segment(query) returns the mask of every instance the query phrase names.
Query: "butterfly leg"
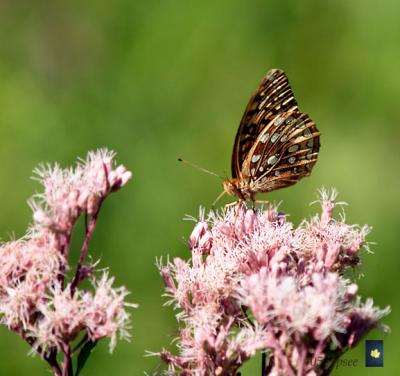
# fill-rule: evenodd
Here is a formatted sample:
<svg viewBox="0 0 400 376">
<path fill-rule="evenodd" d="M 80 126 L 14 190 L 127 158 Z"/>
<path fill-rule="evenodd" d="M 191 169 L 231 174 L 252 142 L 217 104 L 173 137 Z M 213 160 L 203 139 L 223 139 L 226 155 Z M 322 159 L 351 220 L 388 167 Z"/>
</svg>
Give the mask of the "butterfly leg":
<svg viewBox="0 0 400 376">
<path fill-rule="evenodd" d="M 224 214 L 226 215 L 228 210 L 231 208 L 233 208 L 235 216 L 235 218 L 233 224 L 233 229 L 232 227 L 233 235 L 236 231 L 237 221 L 238 221 L 241 209 L 245 206 L 245 201 L 238 199 L 240 200 L 225 205 L 224 210 Z"/>
<path fill-rule="evenodd" d="M 230 208 L 235 208 L 235 207 L 240 205 L 240 201 L 235 201 L 225 205 L 224 208 L 224 214 L 226 214 Z"/>
<path fill-rule="evenodd" d="M 268 206 L 266 205 L 270 205 L 270 201 L 266 200 L 255 200 L 254 202 L 253 200 L 253 205 L 257 204 L 261 204 L 262 208 L 264 205 Z"/>
</svg>

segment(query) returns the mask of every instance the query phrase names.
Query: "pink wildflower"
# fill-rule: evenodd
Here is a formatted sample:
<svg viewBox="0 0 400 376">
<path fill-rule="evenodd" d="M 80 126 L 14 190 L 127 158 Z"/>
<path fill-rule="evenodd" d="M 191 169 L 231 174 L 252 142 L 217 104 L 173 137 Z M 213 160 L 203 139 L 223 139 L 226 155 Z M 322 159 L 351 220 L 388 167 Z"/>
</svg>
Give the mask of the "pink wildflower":
<svg viewBox="0 0 400 376">
<path fill-rule="evenodd" d="M 323 191 L 321 195 L 322 214 L 302 223 L 297 228 L 275 209 L 260 210 L 248 209 L 243 205 L 239 205 L 220 216 L 212 211 L 205 220 L 203 212 L 192 233 L 188 244 L 192 254 L 189 262 L 177 258 L 165 266 L 159 265 L 169 295 L 178 310 L 177 318 L 181 325 L 178 343 L 179 355 L 173 355 L 164 349 L 159 355 L 169 365 L 166 374 L 193 375 L 236 375 L 241 365 L 259 350 L 271 353 L 269 371 L 271 375 L 315 375 L 326 374 L 333 361 L 349 347 L 355 346 L 361 337 L 374 327 L 379 326 L 379 319 L 389 313 L 389 308 L 382 310 L 373 306 L 370 300 L 363 306 L 357 294 L 357 285 L 344 278 L 342 272 L 347 268 L 359 264 L 359 254 L 366 244 L 365 237 L 369 230 L 367 226 L 362 227 L 346 224 L 343 218 L 338 220 L 333 217 L 336 193 L 329 194 Z"/>
<path fill-rule="evenodd" d="M 44 349 L 52 348 L 56 348 L 61 352 L 64 344 L 75 339 L 83 327 L 84 321 L 84 314 L 83 303 L 80 297 L 80 293 L 76 292 L 71 296 L 70 285 L 63 289 L 59 283 L 58 283 L 49 289 L 49 294 L 38 306 L 38 311 L 41 317 L 36 324 L 31 327 L 30 335 L 36 338 L 36 346 L 40 346 Z"/>
<path fill-rule="evenodd" d="M 110 193 L 118 190 L 126 184 L 132 178 L 132 173 L 126 169 L 123 165 L 121 165 L 114 169 L 113 166 L 113 159 L 116 154 L 105 149 L 101 149 L 95 152 L 89 152 L 87 158 L 80 166 L 83 172 L 82 187 L 85 199 L 80 202 L 82 209 L 87 211 L 90 214 L 94 214 L 102 200 L 106 196 Z"/>
<path fill-rule="evenodd" d="M 102 277 L 99 281 L 93 280 L 92 282 L 95 290 L 94 294 L 87 292 L 83 295 L 82 299 L 84 306 L 83 312 L 85 325 L 88 330 L 88 336 L 93 341 L 106 337 L 111 338 L 110 347 L 110 352 L 114 349 L 116 344 L 117 334 L 120 338 L 128 340 L 131 337 L 128 331 L 129 327 L 129 315 L 124 307 L 137 307 L 137 305 L 124 302 L 125 298 L 129 293 L 125 287 L 113 288 L 114 278 L 109 278 L 107 273 L 104 273 Z"/>
<path fill-rule="evenodd" d="M 112 288 L 114 279 L 105 273 L 98 281 L 94 272 L 96 264 L 86 262 L 91 237 L 95 229 L 99 212 L 103 202 L 108 195 L 124 186 L 133 175 L 121 165 L 114 168 L 114 153 L 103 149 L 96 152 L 90 152 L 86 160 L 79 162 L 75 168 L 63 169 L 57 164 L 53 167 L 48 165 L 35 170 L 44 188 L 44 192 L 35 196 L 30 202 L 33 212 L 34 224 L 25 237 L 19 240 L 6 243 L 0 246 L 0 322 L 23 338 L 51 367 L 55 375 L 62 376 L 69 374 L 72 362 L 72 346 L 77 351 L 86 344 L 93 346 L 98 340 L 107 337 L 111 339 L 110 350 L 115 347 L 117 335 L 124 339 L 129 339 L 129 315 L 125 308 L 136 306 L 125 302 L 127 291 L 124 287 Z M 69 264 L 69 259 L 72 231 L 81 214 L 85 216 L 85 235 L 76 269 Z M 92 291 L 83 291 L 79 289 L 80 283 L 90 277 L 92 284 Z M 65 272 L 75 270 L 73 276 L 69 282 Z M 63 353 L 63 364 L 59 364 L 59 353 Z"/>
<path fill-rule="evenodd" d="M 75 222 L 82 212 L 92 215 L 96 213 L 102 201 L 108 194 L 121 188 L 131 179 L 132 173 L 121 165 L 114 169 L 113 164 L 114 153 L 102 148 L 95 152 L 89 152 L 86 160 L 82 160 L 75 168 L 63 169 L 56 163 L 53 167 L 49 165 L 44 165 L 35 170 L 39 180 L 44 187 L 44 191 L 29 202 L 34 212 L 33 216 L 36 223 L 48 227 L 53 227 L 56 231 L 66 232 L 70 231 Z"/>
<path fill-rule="evenodd" d="M 57 277 L 59 272 L 65 265 L 65 260 L 60 253 L 55 247 L 55 243 L 51 239 L 46 229 L 34 234 L 32 238 L 28 238 L 3 244 L 0 248 L 0 312 L 2 315 L 1 322 L 11 329 L 19 328 L 20 324 L 24 329 L 28 328 L 32 316 L 36 315 L 38 310 L 37 305 L 43 301 L 44 295 L 54 282 Z"/>
</svg>

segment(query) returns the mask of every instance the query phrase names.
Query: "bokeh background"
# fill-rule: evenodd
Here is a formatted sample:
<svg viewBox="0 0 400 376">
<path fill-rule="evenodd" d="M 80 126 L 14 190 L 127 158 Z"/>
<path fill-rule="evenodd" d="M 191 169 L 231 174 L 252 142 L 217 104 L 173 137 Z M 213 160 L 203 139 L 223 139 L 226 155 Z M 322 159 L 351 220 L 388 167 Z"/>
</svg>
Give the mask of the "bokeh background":
<svg viewBox="0 0 400 376">
<path fill-rule="evenodd" d="M 158 351 L 177 335 L 174 314 L 169 307 L 163 307 L 163 286 L 155 265 L 156 257 L 189 256 L 184 240 L 190 233 L 192 223 L 181 221 L 185 214 L 197 215 L 200 204 L 208 207 L 222 188 L 218 179 L 178 163 L 175 158 L 183 157 L 220 173 L 229 172 L 232 144 L 243 111 L 250 96 L 267 70 L 278 66 L 287 72 L 302 110 L 311 114 L 322 133 L 320 157 L 311 177 L 288 189 L 275 192 L 265 198 L 282 202 L 281 207 L 296 223 L 319 209 L 309 205 L 321 186 L 338 188 L 341 199 L 348 202 L 347 219 L 351 223 L 370 224 L 373 255 L 364 254 L 360 292 L 364 297 L 372 296 L 379 306 L 392 305 L 393 313 L 383 321 L 393 329 L 389 336 L 374 330 L 368 338 L 385 340 L 385 368 L 365 369 L 363 343 L 344 357 L 359 359 L 358 367 L 337 370 L 336 375 L 396 375 L 400 373 L 399 351 L 400 307 L 399 281 L 400 207 L 400 104 L 400 44 L 399 1 L 387 0 L 378 4 L 373 0 L 297 1 L 163 1 L 101 0 L 80 2 L 0 0 L 0 234 L 2 239 L 22 236 L 32 215 L 25 201 L 40 187 L 30 177 L 35 166 L 44 161 L 57 161 L 66 166 L 91 149 L 106 146 L 118 152 L 118 161 L 134 171 L 134 180 L 105 204 L 92 245 L 92 254 L 117 277 L 117 283 L 126 285 L 132 292 L 131 300 L 141 305 L 133 314 L 133 340 L 129 343 L 120 343 L 110 356 L 107 342 L 100 344 L 89 361 L 83 375 L 139 375 L 157 372 L 159 359 L 145 357 L 145 350 Z M 47 366 L 37 357 L 27 358 L 28 347 L 14 335 L 0 328 L 0 359 L 2 375 L 48 375 Z M 258 358 L 243 368 L 243 376 L 259 374 Z"/>
</svg>

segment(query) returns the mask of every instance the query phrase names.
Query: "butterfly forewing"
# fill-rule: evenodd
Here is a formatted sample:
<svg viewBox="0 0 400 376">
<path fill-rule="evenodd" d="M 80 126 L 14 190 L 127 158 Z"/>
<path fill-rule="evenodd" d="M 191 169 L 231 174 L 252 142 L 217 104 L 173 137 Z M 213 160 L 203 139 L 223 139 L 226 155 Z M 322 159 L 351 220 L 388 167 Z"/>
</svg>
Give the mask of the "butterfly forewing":
<svg viewBox="0 0 400 376">
<path fill-rule="evenodd" d="M 232 158 L 232 174 L 233 178 L 241 176 L 242 169 L 242 165 L 252 147 L 256 141 L 258 136 L 276 115 L 290 110 L 297 111 L 297 104 L 288 81 L 288 78 L 282 70 L 274 69 L 269 71 L 260 84 L 257 90 L 250 100 L 247 106 L 243 116 L 235 139 Z"/>
</svg>

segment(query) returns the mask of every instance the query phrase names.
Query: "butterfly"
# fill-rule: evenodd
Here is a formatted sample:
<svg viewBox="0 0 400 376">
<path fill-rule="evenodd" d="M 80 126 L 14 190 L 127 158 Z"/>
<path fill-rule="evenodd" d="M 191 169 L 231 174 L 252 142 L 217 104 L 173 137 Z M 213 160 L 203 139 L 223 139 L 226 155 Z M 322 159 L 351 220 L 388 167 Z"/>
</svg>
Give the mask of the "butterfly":
<svg viewBox="0 0 400 376">
<path fill-rule="evenodd" d="M 287 77 L 283 71 L 278 69 L 272 69 L 266 75 L 261 82 L 257 90 L 248 103 L 238 129 L 234 144 L 232 158 L 232 178 L 223 181 L 224 192 L 236 197 L 241 201 L 250 200 L 254 202 L 257 193 L 268 192 L 293 185 L 306 176 L 310 175 L 312 169 L 317 160 L 320 144 L 320 133 L 315 124 L 307 114 L 300 112 Z"/>
</svg>

